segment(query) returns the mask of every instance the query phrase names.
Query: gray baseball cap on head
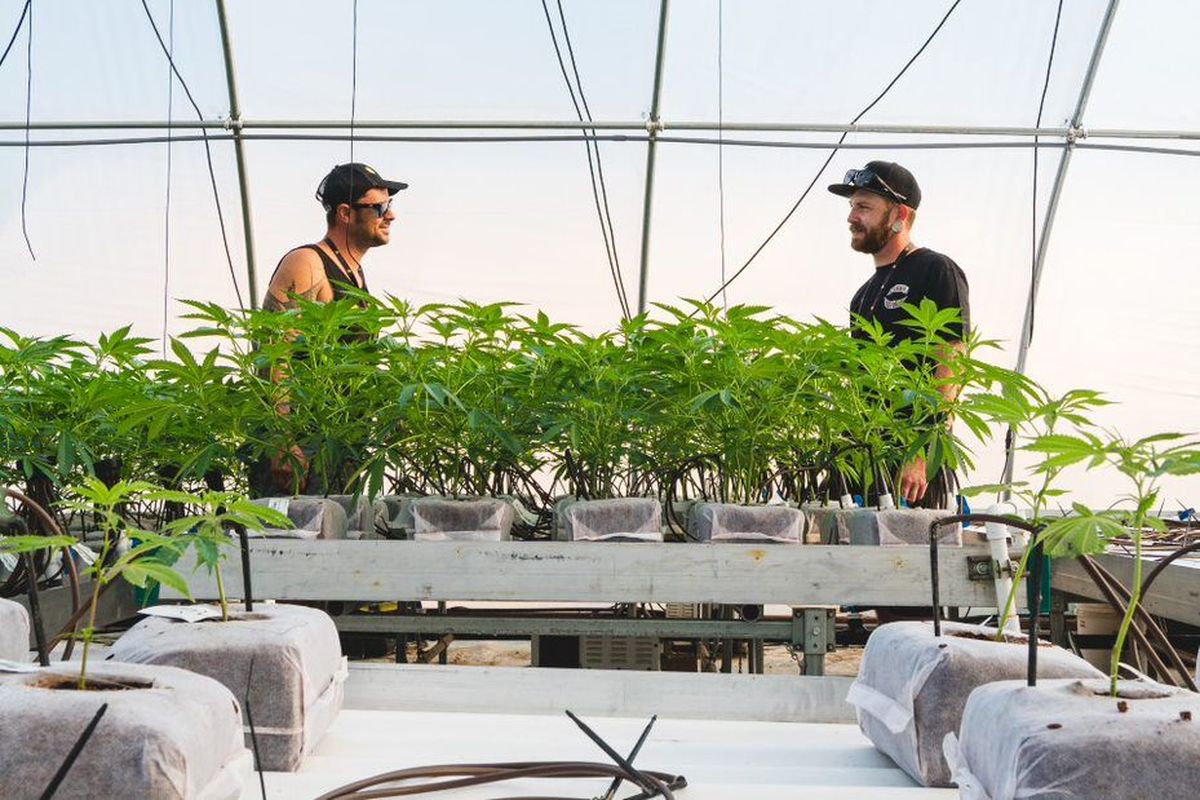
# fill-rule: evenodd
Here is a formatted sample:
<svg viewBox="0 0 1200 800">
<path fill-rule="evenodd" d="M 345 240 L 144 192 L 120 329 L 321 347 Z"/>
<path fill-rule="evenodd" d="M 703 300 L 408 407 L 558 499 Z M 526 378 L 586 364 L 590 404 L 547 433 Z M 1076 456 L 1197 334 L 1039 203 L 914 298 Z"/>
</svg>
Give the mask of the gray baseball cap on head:
<svg viewBox="0 0 1200 800">
<path fill-rule="evenodd" d="M 852 169 L 847 172 L 842 183 L 830 185 L 827 191 L 847 198 L 858 190 L 871 192 L 890 200 L 901 203 L 915 210 L 919 206 L 921 199 L 921 192 L 916 180 L 910 171 L 895 162 L 871 161 L 862 169 Z"/>
<path fill-rule="evenodd" d="M 335 166 L 319 185 L 316 192 L 316 197 L 327 211 L 343 203 L 353 203 L 371 189 L 382 188 L 388 191 L 389 196 L 408 187 L 406 183 L 386 180 L 373 168 L 365 164 L 354 162 Z"/>
</svg>

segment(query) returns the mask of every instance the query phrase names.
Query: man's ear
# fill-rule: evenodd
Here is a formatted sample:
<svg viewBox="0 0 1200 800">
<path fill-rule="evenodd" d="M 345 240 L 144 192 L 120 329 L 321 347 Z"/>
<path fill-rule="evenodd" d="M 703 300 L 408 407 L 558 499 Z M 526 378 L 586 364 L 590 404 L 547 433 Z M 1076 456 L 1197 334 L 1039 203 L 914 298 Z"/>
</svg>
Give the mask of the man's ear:
<svg viewBox="0 0 1200 800">
<path fill-rule="evenodd" d="M 336 215 L 338 222 L 345 224 L 349 224 L 352 213 L 351 207 L 347 204 L 343 203 L 338 205 Z"/>
</svg>

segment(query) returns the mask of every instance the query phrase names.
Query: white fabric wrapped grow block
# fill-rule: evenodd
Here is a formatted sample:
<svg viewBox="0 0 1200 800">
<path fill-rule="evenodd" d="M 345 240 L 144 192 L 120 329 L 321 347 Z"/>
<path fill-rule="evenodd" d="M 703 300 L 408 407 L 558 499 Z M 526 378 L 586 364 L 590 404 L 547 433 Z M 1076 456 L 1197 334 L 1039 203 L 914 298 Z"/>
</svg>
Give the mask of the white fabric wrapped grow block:
<svg viewBox="0 0 1200 800">
<path fill-rule="evenodd" d="M 372 501 L 362 495 L 328 495 L 325 499 L 338 503 L 346 513 L 346 539 L 372 539 L 381 530 L 386 528 L 388 516 L 387 506 L 380 500 Z"/>
<path fill-rule="evenodd" d="M 1027 671 L 1027 636 L 1006 634 L 1006 642 L 995 642 L 996 628 L 948 622 L 942 624 L 942 637 L 934 637 L 932 622 L 897 622 L 879 626 L 868 639 L 857 680 L 851 686 L 847 699 L 856 708 L 860 728 L 877 748 L 918 781 L 927 786 L 950 786 L 951 775 L 941 747 L 946 734 L 956 731 L 969 694 L 978 686 L 994 681 L 1023 678 Z M 1082 659 L 1061 648 L 1043 644 L 1038 652 L 1038 675 L 1045 678 L 1098 677 L 1101 673 Z"/>
<path fill-rule="evenodd" d="M 253 500 L 255 504 L 274 509 L 283 513 L 290 519 L 294 527 L 288 530 L 276 529 L 267 529 L 258 533 L 269 538 L 328 539 L 347 539 L 348 521 L 345 509 L 338 502 L 322 497 L 296 497 L 294 498 L 261 498 Z"/>
<path fill-rule="evenodd" d="M 661 503 L 655 498 L 617 498 L 619 499 L 580 500 L 567 503 L 560 508 L 561 521 L 566 540 L 578 541 L 663 541 Z"/>
<path fill-rule="evenodd" d="M 1030 688 L 1019 680 L 994 683 L 975 689 L 966 704 L 959 737 L 949 736 L 944 745 L 963 799 L 970 800 L 1009 800 L 1016 797 L 1060 800 L 1103 797 L 1107 800 L 1191 800 L 1200 794 L 1200 694 L 1149 682 L 1121 681 L 1120 699 L 1109 696 L 1109 680 L 1048 680 Z"/>
<path fill-rule="evenodd" d="M 502 500 L 491 498 L 460 500 L 427 497 L 413 500 L 411 504 L 413 519 L 413 536 L 414 540 L 437 541 L 496 541 L 509 540 L 514 519 L 514 510 L 511 504 Z"/>
<path fill-rule="evenodd" d="M 878 541 L 870 543 L 885 546 L 914 545 L 928 545 L 930 540 L 930 525 L 937 520 L 954 515 L 955 512 L 942 509 L 892 509 L 879 511 L 877 518 Z M 962 546 L 962 524 L 956 523 L 938 528 L 938 544 L 944 546 Z"/>
<path fill-rule="evenodd" d="M 240 797 L 254 765 L 251 753 L 244 745 L 241 708 L 229 690 L 210 678 L 175 668 L 101 662 L 88 665 L 90 686 L 99 687 L 104 680 L 140 684 L 143 688 L 78 691 L 71 688 L 35 688 L 57 678 L 59 683 L 70 685 L 78 676 L 77 665 L 57 665 L 30 673 L 0 674 L 0 797 L 13 800 L 39 797 L 101 705 L 108 703 L 107 710 L 55 795 L 55 800 L 94 800 L 98 798 L 154 798 L 158 800 L 229 800 Z"/>
<path fill-rule="evenodd" d="M 262 768 L 274 771 L 292 771 L 298 768 L 303 758 L 315 746 L 342 707 L 346 668 L 334 622 L 321 610 L 291 605 L 257 604 L 249 614 L 235 605 L 235 620 L 191 623 L 150 616 L 131 628 L 112 646 L 110 658 L 118 661 L 176 666 L 213 678 L 229 688 L 244 706 L 248 704 L 255 724 Z M 246 727 L 247 745 L 251 733 Z"/>
<path fill-rule="evenodd" d="M 877 546 L 927 545 L 929 541 L 929 527 L 931 523 L 954 513 L 946 510 L 926 509 L 897 509 L 883 510 L 856 508 L 810 508 L 806 510 L 810 520 L 810 526 L 818 532 L 820 543 Z M 962 546 L 962 525 L 957 523 L 939 528 L 938 541 L 941 546 Z"/>
<path fill-rule="evenodd" d="M 31 622 L 29 615 L 23 605 L 0 597 L 0 660 L 27 661 L 30 651 Z"/>
<path fill-rule="evenodd" d="M 877 523 L 877 513 L 874 509 L 852 508 L 843 509 L 834 507 L 818 508 L 810 508 L 805 510 L 809 520 L 809 530 L 818 535 L 810 538 L 821 544 L 879 544 L 879 537 Z"/>
<path fill-rule="evenodd" d="M 693 537 L 700 542 L 787 543 L 802 543 L 806 525 L 806 516 L 798 509 L 787 506 L 745 505 L 698 502 L 691 506 L 688 516 L 689 528 Z"/>
</svg>

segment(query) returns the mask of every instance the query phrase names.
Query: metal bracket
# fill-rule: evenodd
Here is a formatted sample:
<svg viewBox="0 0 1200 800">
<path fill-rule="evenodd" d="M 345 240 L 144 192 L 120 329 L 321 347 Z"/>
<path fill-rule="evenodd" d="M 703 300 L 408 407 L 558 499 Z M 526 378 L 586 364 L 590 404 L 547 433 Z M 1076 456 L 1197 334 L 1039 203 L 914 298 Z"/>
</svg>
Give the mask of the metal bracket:
<svg viewBox="0 0 1200 800">
<path fill-rule="evenodd" d="M 1016 564 L 1011 560 L 999 562 L 989 556 L 967 556 L 968 577 L 970 581 L 992 581 L 998 574 L 1002 576 L 1013 576 L 1016 572 Z"/>
<path fill-rule="evenodd" d="M 835 619 L 835 609 L 831 607 L 793 609 L 792 626 L 792 648 L 804 653 L 804 674 L 809 675 L 824 675 L 824 655 L 834 651 L 836 642 Z"/>
<path fill-rule="evenodd" d="M 993 579 L 995 575 L 995 561 L 989 556 L 967 556 L 968 579 L 972 581 L 989 581 Z"/>
</svg>

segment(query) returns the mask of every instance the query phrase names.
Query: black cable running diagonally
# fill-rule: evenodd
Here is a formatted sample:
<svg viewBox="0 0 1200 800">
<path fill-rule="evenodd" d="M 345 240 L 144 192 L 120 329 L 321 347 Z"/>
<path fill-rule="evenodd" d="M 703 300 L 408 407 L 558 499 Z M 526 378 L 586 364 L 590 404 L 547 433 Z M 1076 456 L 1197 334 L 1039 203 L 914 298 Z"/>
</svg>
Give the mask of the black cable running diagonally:
<svg viewBox="0 0 1200 800">
<path fill-rule="evenodd" d="M 596 169 L 604 215 L 617 279 L 627 313 L 629 309 L 628 297 L 624 282 L 615 235 L 615 230 L 612 222 L 601 155 L 598 142 L 593 138 L 589 145 L 594 149 Z M 563 7 L 562 0 L 556 0 L 558 14 L 579 100 L 588 121 L 594 121 L 584 92 Z M 590 134 L 594 137 L 596 133 L 595 128 L 590 128 Z"/>
<path fill-rule="evenodd" d="M 206 128 L 200 127 L 205 153 L 207 166 L 224 250 L 239 309 L 245 306 L 236 277 L 213 164 L 210 142 Z M 199 119 L 203 121 L 204 117 L 187 84 L 180 73 L 164 41 L 145 0 L 141 0 L 142 7 L 156 39 L 173 72 Z"/>
<path fill-rule="evenodd" d="M 709 304 L 748 268 L 791 218 L 795 213 L 824 173 L 828 166 L 839 151 L 849 133 L 848 130 L 842 134 L 824 162 L 799 198 L 783 218 L 738 270 L 714 292 L 704 301 Z M 955 0 L 923 43 L 897 74 L 893 77 L 881 92 L 861 111 L 852 119 L 850 124 L 854 125 L 876 105 L 880 102 L 925 50 L 941 30 L 962 0 Z"/>
<path fill-rule="evenodd" d="M 1034 285 L 1038 252 L 1038 223 L 1039 136 L 1035 134 L 1033 141 L 1033 149 L 1031 219 L 1031 278 L 1028 299 L 1029 310 L 1030 340 L 1032 337 L 1036 293 Z M 1040 128 L 1054 61 L 1063 5 L 1063 0 L 1058 1 L 1046 69 L 1036 117 L 1035 127 Z M 1016 431 L 1011 425 L 1006 433 L 1005 446 L 1005 459 L 1001 476 L 1001 483 L 1005 482 L 1012 468 L 1015 455 L 1013 447 Z"/>
<path fill-rule="evenodd" d="M 32 0 L 26 0 L 20 15 L 9 41 L 0 57 L 0 68 L 7 58 L 26 19 L 31 7 Z"/>
<path fill-rule="evenodd" d="M 23 237 L 32 260 L 37 261 L 33 250 L 27 228 L 27 215 L 26 211 L 28 190 L 30 151 L 30 132 L 32 89 L 33 18 L 32 0 L 25 5 L 28 12 L 27 27 L 27 70 L 24 142 L 25 146 L 24 153 L 21 204 L 21 225 Z"/>
<path fill-rule="evenodd" d="M 1036 294 L 1033 283 L 1037 260 L 1037 215 L 1038 205 L 1037 200 L 1039 143 L 1039 137 L 1035 134 L 1033 152 L 1032 203 L 1031 208 L 1031 281 L 1029 297 L 1030 313 L 1030 339 L 1032 338 L 1034 314 L 1034 305 L 1036 301 Z M 1053 65 L 1063 6 L 1063 0 L 1058 0 L 1054 26 L 1043 86 L 1039 102 L 1035 126 L 1040 128 Z"/>
<path fill-rule="evenodd" d="M 605 214 L 592 151 L 594 144 L 595 131 L 584 127 L 583 132 L 594 204 L 601 229 L 611 276 L 622 315 L 626 320 L 631 317 L 630 309 L 615 255 L 615 247 Z M 559 67 L 578 119 L 583 122 L 585 118 L 565 64 L 557 36 L 546 0 L 541 0 L 544 14 Z M 595 158 L 599 158 L 598 146 Z M 590 110 L 587 116 L 590 122 Z"/>
</svg>

